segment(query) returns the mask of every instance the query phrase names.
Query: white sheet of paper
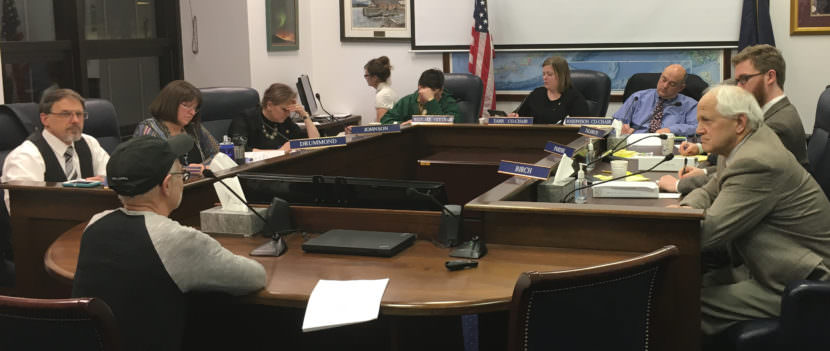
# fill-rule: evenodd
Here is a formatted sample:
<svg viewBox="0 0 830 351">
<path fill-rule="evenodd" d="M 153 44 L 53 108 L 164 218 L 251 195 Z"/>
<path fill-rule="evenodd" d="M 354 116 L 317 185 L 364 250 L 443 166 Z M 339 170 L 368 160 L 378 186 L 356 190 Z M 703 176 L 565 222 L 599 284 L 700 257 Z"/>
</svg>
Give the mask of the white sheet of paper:
<svg viewBox="0 0 830 351">
<path fill-rule="evenodd" d="M 275 157 L 281 156 L 285 154 L 285 152 L 281 150 L 262 150 L 260 151 L 253 151 L 245 152 L 245 159 L 249 159 L 253 162 Z"/>
<path fill-rule="evenodd" d="M 574 160 L 566 155 L 562 155 L 554 177 L 554 185 L 560 186 L 565 184 L 571 179 L 569 179 L 574 172 L 572 166 Z"/>
<path fill-rule="evenodd" d="M 658 198 L 661 199 L 679 199 L 680 197 L 680 193 L 664 193 L 662 192 L 658 194 Z"/>
<path fill-rule="evenodd" d="M 312 292 L 309 299 L 304 318 L 302 328 L 303 332 L 314 331 L 346 325 L 359 323 L 377 319 L 383 294 L 388 284 L 389 278 L 374 280 L 353 280 L 347 281 L 325 280 L 319 280 Z"/>
<path fill-rule="evenodd" d="M 232 194 L 221 184 L 218 181 L 213 184 L 223 209 L 223 210 L 241 212 L 248 212 L 248 207 Z M 236 162 L 231 159 L 225 154 L 220 152 L 215 155 L 209 166 L 211 170 L 215 172 L 231 168 L 237 166 Z M 223 182 L 226 184 L 244 199 L 244 193 L 242 190 L 241 185 L 237 177 L 223 179 Z"/>
</svg>

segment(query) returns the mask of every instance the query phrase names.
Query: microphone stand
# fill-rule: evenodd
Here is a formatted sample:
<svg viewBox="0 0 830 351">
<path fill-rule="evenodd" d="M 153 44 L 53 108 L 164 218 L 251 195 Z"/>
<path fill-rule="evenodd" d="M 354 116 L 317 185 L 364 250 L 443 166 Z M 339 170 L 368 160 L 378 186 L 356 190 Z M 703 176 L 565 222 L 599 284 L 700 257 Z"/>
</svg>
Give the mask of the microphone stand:
<svg viewBox="0 0 830 351">
<path fill-rule="evenodd" d="M 446 237 L 446 243 L 440 243 L 449 247 L 455 246 L 458 236 L 458 231 L 460 227 L 461 216 L 455 213 L 443 204 L 432 195 L 424 193 L 410 187 L 406 189 L 407 196 L 417 196 L 427 198 L 440 207 L 443 213 L 452 218 L 453 222 L 447 221 L 446 226 L 443 217 L 442 222 L 439 228 L 439 237 Z M 472 240 L 459 244 L 455 249 L 450 252 L 449 256 L 462 258 L 477 259 L 482 257 L 488 252 L 485 243 L 477 236 L 473 236 Z M 460 206 L 454 205 L 459 208 L 460 213 Z"/>
<path fill-rule="evenodd" d="M 221 184 L 232 194 L 238 199 L 259 218 L 262 220 L 268 230 L 272 231 L 271 242 L 265 245 L 271 245 L 272 250 L 266 255 L 277 257 L 282 255 L 287 250 L 287 246 L 282 236 L 277 231 L 273 230 L 267 220 L 251 206 L 238 194 L 227 185 L 222 179 L 218 177 L 210 169 L 205 169 L 202 173 L 206 176 L 214 179 Z M 255 251 L 259 250 L 261 248 L 257 248 Z"/>
<path fill-rule="evenodd" d="M 566 194 L 561 200 L 562 203 L 568 203 L 568 197 L 577 191 L 593 187 L 594 186 L 609 182 L 644 173 L 651 171 L 660 165 L 674 158 L 674 154 L 669 154 L 664 157 L 664 159 L 657 163 L 653 166 L 645 170 L 634 172 L 632 174 L 614 178 L 607 180 L 594 183 L 583 187 L 579 187 L 574 189 Z"/>
<path fill-rule="evenodd" d="M 324 113 L 325 112 L 329 117 L 330 122 L 335 120 L 333 114 L 329 113 L 324 107 L 319 93 L 315 93 L 316 98 L 317 98 L 320 103 L 320 106 Z"/>
</svg>

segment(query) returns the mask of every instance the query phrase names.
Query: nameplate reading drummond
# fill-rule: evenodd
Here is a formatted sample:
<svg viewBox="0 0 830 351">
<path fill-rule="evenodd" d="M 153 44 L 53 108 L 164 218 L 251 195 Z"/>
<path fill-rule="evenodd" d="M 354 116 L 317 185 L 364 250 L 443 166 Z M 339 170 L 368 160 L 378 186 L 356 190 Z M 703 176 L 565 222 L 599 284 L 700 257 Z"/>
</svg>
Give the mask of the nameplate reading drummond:
<svg viewBox="0 0 830 351">
<path fill-rule="evenodd" d="M 534 179 L 546 180 L 551 172 L 551 168 L 533 165 L 524 163 L 502 160 L 499 165 L 498 173 L 506 174 Z"/>
<path fill-rule="evenodd" d="M 352 126 L 350 132 L 352 134 L 371 134 L 388 133 L 401 132 L 401 124 L 389 124 L 387 125 L 379 125 L 357 126 Z"/>
<path fill-rule="evenodd" d="M 341 136 L 339 137 L 330 137 L 307 139 L 298 139 L 290 140 L 290 148 L 293 149 L 324 148 L 324 147 L 345 146 L 346 144 L 346 136 Z"/>
</svg>

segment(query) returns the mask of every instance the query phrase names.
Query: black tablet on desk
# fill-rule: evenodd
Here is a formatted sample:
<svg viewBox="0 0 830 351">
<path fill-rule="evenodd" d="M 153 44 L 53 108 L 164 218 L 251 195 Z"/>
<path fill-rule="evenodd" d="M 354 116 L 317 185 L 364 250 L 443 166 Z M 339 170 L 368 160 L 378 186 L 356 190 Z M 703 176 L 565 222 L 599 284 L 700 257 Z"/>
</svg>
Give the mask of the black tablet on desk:
<svg viewBox="0 0 830 351">
<path fill-rule="evenodd" d="M 416 238 L 415 234 L 409 233 L 335 229 L 333 229 L 307 241 L 302 245 L 302 249 L 306 252 L 371 256 L 391 257 L 406 248 L 412 245 Z"/>
</svg>

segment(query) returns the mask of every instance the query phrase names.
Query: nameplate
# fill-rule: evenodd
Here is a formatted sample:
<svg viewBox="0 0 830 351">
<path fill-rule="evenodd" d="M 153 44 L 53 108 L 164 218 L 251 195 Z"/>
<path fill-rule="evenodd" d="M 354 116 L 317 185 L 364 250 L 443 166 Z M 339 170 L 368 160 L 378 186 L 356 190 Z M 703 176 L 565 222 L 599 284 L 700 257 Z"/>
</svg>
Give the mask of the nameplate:
<svg viewBox="0 0 830 351">
<path fill-rule="evenodd" d="M 424 124 L 422 123 L 437 124 L 454 124 L 454 116 L 450 115 L 413 115 L 411 120 L 413 124 L 419 123 Z"/>
<path fill-rule="evenodd" d="M 293 149 L 322 148 L 325 147 L 342 146 L 346 145 L 346 136 L 341 136 L 339 137 L 330 137 L 307 139 L 298 139 L 290 140 L 290 148 Z"/>
<path fill-rule="evenodd" d="M 589 137 L 603 138 L 604 137 L 612 130 L 610 129 L 599 129 L 585 126 L 581 126 L 578 132 L 578 134 Z"/>
<path fill-rule="evenodd" d="M 490 125 L 533 125 L 533 117 L 488 117 L 487 124 Z"/>
<path fill-rule="evenodd" d="M 548 141 L 546 145 L 544 150 L 550 153 L 561 155 L 565 155 L 569 157 L 573 157 L 575 150 L 572 148 L 549 141 Z"/>
<path fill-rule="evenodd" d="M 386 133 L 401 132 L 401 124 L 389 124 L 387 125 L 379 125 L 357 126 L 352 126 L 350 133 L 353 134 L 369 134 Z"/>
<path fill-rule="evenodd" d="M 551 168 L 516 162 L 502 160 L 499 165 L 498 173 L 499 173 L 517 176 L 534 179 L 546 180 L 551 172 Z"/>
<path fill-rule="evenodd" d="M 563 123 L 564 125 L 575 126 L 589 125 L 590 126 L 610 126 L 613 122 L 614 118 L 595 118 L 573 117 L 566 117 Z"/>
</svg>

